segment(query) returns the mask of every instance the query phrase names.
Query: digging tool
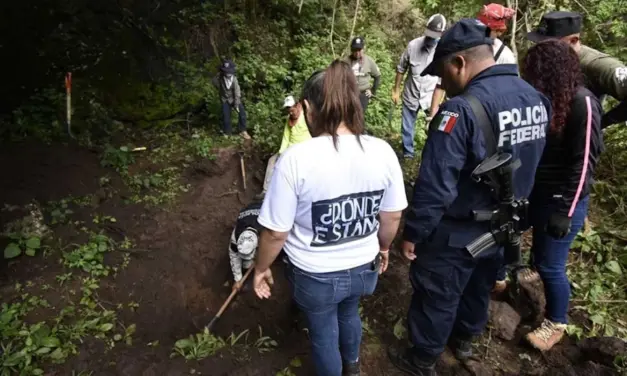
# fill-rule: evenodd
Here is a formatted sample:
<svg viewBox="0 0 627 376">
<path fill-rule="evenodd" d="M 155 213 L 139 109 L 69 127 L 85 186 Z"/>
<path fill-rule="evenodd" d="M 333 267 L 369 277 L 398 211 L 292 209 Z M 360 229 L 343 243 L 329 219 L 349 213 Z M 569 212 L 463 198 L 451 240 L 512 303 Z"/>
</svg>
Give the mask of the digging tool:
<svg viewBox="0 0 627 376">
<path fill-rule="evenodd" d="M 68 133 L 71 138 L 74 138 L 74 136 L 71 129 L 71 116 L 72 112 L 71 107 L 71 84 L 72 76 L 71 72 L 68 72 L 65 77 L 66 97 L 66 113 L 67 129 Z"/>
<path fill-rule="evenodd" d="M 247 188 L 246 181 L 246 176 L 245 169 L 244 158 L 242 154 L 240 154 L 240 159 L 241 171 L 243 182 L 243 186 L 245 192 Z"/>
<path fill-rule="evenodd" d="M 214 326 L 226 309 L 230 303 L 239 291 L 239 289 L 235 289 L 237 290 L 233 290 L 222 306 L 218 312 L 209 323 L 206 328 L 211 331 Z M 244 275 L 241 281 L 243 286 L 246 280 L 253 270 L 255 268 L 253 264 L 247 271 Z"/>
</svg>

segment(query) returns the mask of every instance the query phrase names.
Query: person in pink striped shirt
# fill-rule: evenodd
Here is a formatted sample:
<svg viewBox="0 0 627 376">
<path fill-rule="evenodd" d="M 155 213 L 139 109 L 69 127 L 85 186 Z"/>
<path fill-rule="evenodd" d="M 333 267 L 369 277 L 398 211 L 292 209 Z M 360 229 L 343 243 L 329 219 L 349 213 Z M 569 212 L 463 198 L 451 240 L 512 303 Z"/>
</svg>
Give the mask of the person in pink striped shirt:
<svg viewBox="0 0 627 376">
<path fill-rule="evenodd" d="M 559 40 L 548 40 L 535 45 L 529 50 L 522 67 L 523 78 L 551 100 L 553 111 L 545 149 L 535 175 L 534 187 L 530 199 L 530 221 L 533 228 L 532 263 L 543 281 L 546 295 L 546 308 L 545 319 L 541 325 L 526 336 L 528 342 L 541 351 L 549 350 L 562 338 L 566 327 L 570 293 L 570 286 L 566 271 L 566 265 L 571 244 L 582 227 L 588 210 L 589 194 L 593 181 L 593 174 L 603 148 L 601 125 L 602 107 L 596 96 L 583 85 L 583 76 L 577 55 L 569 45 Z"/>
</svg>

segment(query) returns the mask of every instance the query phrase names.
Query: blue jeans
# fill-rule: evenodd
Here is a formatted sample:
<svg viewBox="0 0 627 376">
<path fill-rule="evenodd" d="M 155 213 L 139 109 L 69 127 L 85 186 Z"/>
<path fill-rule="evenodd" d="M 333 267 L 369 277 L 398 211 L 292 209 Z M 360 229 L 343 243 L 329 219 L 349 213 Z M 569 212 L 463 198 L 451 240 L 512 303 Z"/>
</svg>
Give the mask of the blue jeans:
<svg viewBox="0 0 627 376">
<path fill-rule="evenodd" d="M 231 123 L 231 114 L 233 106 L 225 102 L 222 103 L 223 123 L 223 132 L 228 135 L 232 134 Z M 240 132 L 245 131 L 246 129 L 246 112 L 243 104 L 239 104 L 238 127 Z"/>
<path fill-rule="evenodd" d="M 288 263 L 286 269 L 287 279 L 291 283 L 293 299 L 307 318 L 309 331 L 312 347 L 312 357 L 318 376 L 342 376 L 342 364 L 353 364 L 359 360 L 359 352 L 362 334 L 361 320 L 358 312 L 360 297 L 373 294 L 378 280 L 378 271 L 373 270 L 373 264 L 369 263 L 349 270 L 326 273 L 312 273 L 304 271 Z"/>
<path fill-rule="evenodd" d="M 589 195 L 578 202 L 571 220 L 571 229 L 568 235 L 562 239 L 555 239 L 546 233 L 544 229 L 552 212 L 550 204 L 538 202 L 532 203 L 531 212 L 531 218 L 533 227 L 533 242 L 531 250 L 533 259 L 533 263 L 542 279 L 544 285 L 546 301 L 546 318 L 557 323 L 567 323 L 567 316 L 570 294 L 570 284 L 566 272 L 566 265 L 571 244 L 583 226 L 588 207 Z"/>
<path fill-rule="evenodd" d="M 418 111 L 421 109 L 413 110 L 409 109 L 405 103 L 403 103 L 402 108 L 402 127 L 401 131 L 402 135 L 403 151 L 405 157 L 414 157 L 414 146 L 415 126 L 416 120 L 418 116 Z"/>
</svg>

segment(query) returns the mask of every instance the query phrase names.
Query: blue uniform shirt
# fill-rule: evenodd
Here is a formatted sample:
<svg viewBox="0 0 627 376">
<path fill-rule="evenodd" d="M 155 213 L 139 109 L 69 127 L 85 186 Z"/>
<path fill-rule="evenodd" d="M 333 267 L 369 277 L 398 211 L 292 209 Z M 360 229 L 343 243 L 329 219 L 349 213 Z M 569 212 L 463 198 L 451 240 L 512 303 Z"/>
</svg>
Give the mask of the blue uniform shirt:
<svg viewBox="0 0 627 376">
<path fill-rule="evenodd" d="M 421 164 L 414 190 L 413 200 L 405 219 L 404 239 L 414 243 L 420 243 L 426 240 L 444 216 L 462 219 L 469 219 L 473 210 L 494 209 L 496 202 L 487 187 L 471 179 L 471 173 L 480 162 L 486 158 L 485 139 L 468 102 L 460 95 L 445 102 L 431 124 L 422 156 Z M 528 197 L 533 186 L 535 172 L 543 151 L 551 112 L 550 101 L 518 76 L 516 65 L 493 65 L 473 78 L 466 88 L 467 92 L 475 96 L 484 107 L 491 121 L 498 144 L 498 149 L 512 154 L 513 160 L 520 159 L 521 165 L 514 173 L 514 193 L 517 198 Z"/>
</svg>

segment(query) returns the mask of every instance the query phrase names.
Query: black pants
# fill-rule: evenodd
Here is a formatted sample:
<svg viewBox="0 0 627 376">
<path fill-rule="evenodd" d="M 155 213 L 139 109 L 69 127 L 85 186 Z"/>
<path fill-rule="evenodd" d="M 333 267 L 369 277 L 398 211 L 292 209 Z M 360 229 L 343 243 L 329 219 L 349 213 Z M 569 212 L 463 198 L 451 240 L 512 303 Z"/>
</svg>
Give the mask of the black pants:
<svg viewBox="0 0 627 376">
<path fill-rule="evenodd" d="M 365 114 L 367 108 L 369 103 L 369 99 L 366 95 L 365 92 L 360 92 L 360 101 L 364 114 Z"/>
<path fill-rule="evenodd" d="M 231 113 L 234 107 L 227 103 L 222 103 L 223 121 L 223 131 L 226 135 L 230 135 L 232 133 L 231 120 Z M 239 104 L 238 123 L 238 128 L 239 132 L 246 131 L 246 112 L 243 104 Z"/>
</svg>

